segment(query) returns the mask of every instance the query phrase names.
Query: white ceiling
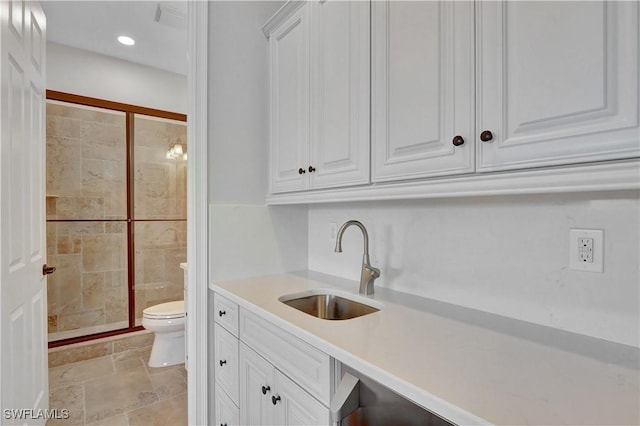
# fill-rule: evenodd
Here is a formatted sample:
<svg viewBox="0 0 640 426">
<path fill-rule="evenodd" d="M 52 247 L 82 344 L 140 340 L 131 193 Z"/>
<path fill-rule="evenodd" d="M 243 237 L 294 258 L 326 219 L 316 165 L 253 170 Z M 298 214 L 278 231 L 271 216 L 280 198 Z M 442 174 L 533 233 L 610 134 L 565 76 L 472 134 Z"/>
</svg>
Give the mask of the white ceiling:
<svg viewBox="0 0 640 426">
<path fill-rule="evenodd" d="M 47 39 L 54 42 L 107 55 L 184 75 L 187 73 L 187 10 L 186 1 L 44 1 L 42 5 L 47 17 Z M 133 46 L 125 46 L 116 41 L 118 35 L 126 35 L 132 37 L 137 43 Z M 159 22 L 155 21 L 158 14 Z"/>
</svg>

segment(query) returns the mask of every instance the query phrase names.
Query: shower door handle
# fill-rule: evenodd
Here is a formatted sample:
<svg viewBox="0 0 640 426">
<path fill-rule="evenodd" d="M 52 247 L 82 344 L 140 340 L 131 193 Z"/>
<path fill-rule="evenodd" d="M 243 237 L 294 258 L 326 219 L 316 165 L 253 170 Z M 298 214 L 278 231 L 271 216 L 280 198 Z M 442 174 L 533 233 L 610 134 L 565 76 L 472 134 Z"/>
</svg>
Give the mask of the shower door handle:
<svg viewBox="0 0 640 426">
<path fill-rule="evenodd" d="M 48 275 L 52 274 L 56 271 L 56 267 L 45 265 L 47 264 L 44 264 L 42 270 L 42 274 L 44 275 Z"/>
</svg>

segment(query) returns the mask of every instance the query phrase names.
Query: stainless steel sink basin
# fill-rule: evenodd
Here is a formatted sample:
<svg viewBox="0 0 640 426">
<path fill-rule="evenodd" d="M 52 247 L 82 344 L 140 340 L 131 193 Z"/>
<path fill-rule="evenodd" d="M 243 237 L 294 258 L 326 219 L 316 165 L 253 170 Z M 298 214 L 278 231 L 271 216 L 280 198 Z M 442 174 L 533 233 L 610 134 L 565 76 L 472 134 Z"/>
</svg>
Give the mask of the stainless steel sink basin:
<svg viewBox="0 0 640 426">
<path fill-rule="evenodd" d="M 300 294 L 284 296 L 278 300 L 309 315 L 319 318 L 329 320 L 344 320 L 358 317 L 379 311 L 380 309 L 376 307 L 334 294 L 330 293 L 315 293 L 313 294 L 304 293 Z"/>
</svg>

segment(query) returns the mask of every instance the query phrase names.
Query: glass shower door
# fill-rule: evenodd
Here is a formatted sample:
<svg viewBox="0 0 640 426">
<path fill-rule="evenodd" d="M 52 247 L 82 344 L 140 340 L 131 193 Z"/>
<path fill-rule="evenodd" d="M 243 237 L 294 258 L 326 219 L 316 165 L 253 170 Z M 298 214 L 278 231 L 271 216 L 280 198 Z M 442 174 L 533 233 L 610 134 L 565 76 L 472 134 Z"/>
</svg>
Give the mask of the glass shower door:
<svg viewBox="0 0 640 426">
<path fill-rule="evenodd" d="M 141 323 L 143 309 L 161 303 L 183 299 L 183 272 L 180 268 L 179 264 L 186 261 L 186 185 L 187 173 L 186 150 L 186 122 L 136 114 L 133 123 L 133 184 L 135 268 L 135 316 L 136 326 Z"/>
<path fill-rule="evenodd" d="M 48 313 L 49 341 L 53 341 L 120 329 L 128 328 L 128 293 L 126 139 L 126 114 L 121 112 L 48 100 L 47 105 L 46 203 L 47 211 L 47 247 L 48 263 L 57 266 L 57 272 L 48 278 Z"/>
</svg>

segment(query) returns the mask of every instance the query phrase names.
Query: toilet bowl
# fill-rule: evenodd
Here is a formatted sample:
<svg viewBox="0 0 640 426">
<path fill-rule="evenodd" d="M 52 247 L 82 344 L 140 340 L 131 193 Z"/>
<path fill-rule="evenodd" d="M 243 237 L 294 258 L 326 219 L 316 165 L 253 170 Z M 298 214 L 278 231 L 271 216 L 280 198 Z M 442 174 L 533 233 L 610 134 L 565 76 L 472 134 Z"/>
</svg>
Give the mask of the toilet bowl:
<svg viewBox="0 0 640 426">
<path fill-rule="evenodd" d="M 154 332 L 155 336 L 150 357 L 148 364 L 151 367 L 164 367 L 179 364 L 185 362 L 185 313 L 184 300 L 179 301 L 169 302 L 149 307 L 143 310 L 142 326 L 146 329 Z"/>
</svg>

